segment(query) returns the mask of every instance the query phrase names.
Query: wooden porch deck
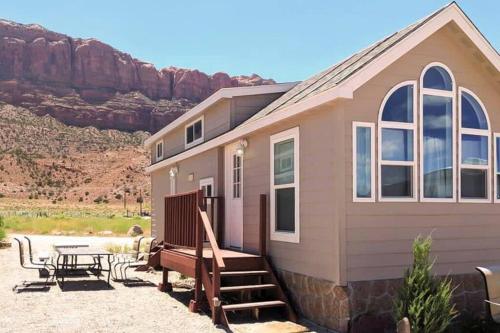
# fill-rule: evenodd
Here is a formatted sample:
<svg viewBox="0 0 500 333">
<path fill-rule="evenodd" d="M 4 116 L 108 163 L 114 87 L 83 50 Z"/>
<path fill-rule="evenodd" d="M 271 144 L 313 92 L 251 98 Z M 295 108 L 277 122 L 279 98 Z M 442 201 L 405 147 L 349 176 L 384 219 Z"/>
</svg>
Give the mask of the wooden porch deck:
<svg viewBox="0 0 500 333">
<path fill-rule="evenodd" d="M 169 271 L 175 271 L 195 279 L 194 298 L 190 301 L 189 309 L 194 312 L 201 306 L 208 305 L 210 309 L 214 323 L 229 326 L 229 315 L 239 312 L 252 311 L 257 317 L 260 309 L 276 308 L 284 311 L 289 320 L 296 321 L 296 315 L 266 256 L 266 236 L 267 198 L 265 194 L 260 196 L 260 216 L 259 235 L 260 241 L 258 254 L 246 253 L 230 249 L 221 249 L 218 243 L 223 241 L 216 239 L 216 234 L 223 235 L 224 226 L 223 219 L 214 224 L 214 217 L 224 217 L 224 211 L 219 206 L 219 213 L 214 214 L 214 197 L 204 197 L 200 190 L 182 194 L 165 197 L 165 226 L 164 243 L 160 255 L 160 263 L 163 268 L 163 280 L 158 289 L 164 291 L 172 291 L 172 284 L 168 281 Z M 210 206 L 213 210 L 207 215 L 207 200 L 212 200 Z M 214 225 L 219 229 L 214 233 Z"/>
</svg>

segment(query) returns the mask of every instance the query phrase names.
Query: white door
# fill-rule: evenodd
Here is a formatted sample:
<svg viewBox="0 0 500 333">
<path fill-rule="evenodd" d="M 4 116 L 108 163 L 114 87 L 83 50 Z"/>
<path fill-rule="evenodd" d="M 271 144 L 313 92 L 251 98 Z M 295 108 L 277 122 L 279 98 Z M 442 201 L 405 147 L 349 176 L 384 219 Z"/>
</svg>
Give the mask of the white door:
<svg viewBox="0 0 500 333">
<path fill-rule="evenodd" d="M 225 201 L 226 205 L 225 234 L 225 246 L 230 247 L 241 249 L 243 244 L 243 177 L 243 156 L 236 154 L 237 144 L 225 146 Z"/>
</svg>

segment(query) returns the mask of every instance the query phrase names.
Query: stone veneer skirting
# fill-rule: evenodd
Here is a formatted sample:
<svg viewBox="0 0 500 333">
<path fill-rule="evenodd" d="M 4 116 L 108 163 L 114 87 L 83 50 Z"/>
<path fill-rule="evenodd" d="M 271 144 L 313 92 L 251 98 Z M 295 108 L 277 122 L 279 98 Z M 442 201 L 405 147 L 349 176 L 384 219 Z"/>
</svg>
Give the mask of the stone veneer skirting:
<svg viewBox="0 0 500 333">
<path fill-rule="evenodd" d="M 330 281 L 278 269 L 278 274 L 286 289 L 296 310 L 304 317 L 322 326 L 342 332 L 376 332 L 393 331 L 395 326 L 392 316 L 393 300 L 403 279 L 396 279 L 348 282 L 348 286 L 339 286 Z M 464 274 L 451 276 L 456 289 L 454 293 L 454 301 L 458 310 L 462 312 L 466 312 L 475 316 L 484 316 L 484 303 L 485 296 L 483 280 L 480 274 Z"/>
</svg>

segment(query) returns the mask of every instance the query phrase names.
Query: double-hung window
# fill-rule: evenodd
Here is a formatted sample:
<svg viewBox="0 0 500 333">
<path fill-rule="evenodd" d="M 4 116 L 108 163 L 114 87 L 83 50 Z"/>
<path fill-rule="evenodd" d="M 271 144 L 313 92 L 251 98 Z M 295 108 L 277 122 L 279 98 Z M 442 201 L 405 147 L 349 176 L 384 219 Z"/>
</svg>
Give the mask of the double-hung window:
<svg viewBox="0 0 500 333">
<path fill-rule="evenodd" d="M 456 201 L 455 188 L 455 136 L 455 117 L 454 102 L 455 86 L 449 71 L 442 64 L 432 63 L 425 68 L 421 80 L 421 112 L 420 123 L 421 145 L 421 180 L 421 201 Z"/>
<path fill-rule="evenodd" d="M 203 142 L 204 138 L 204 119 L 205 118 L 201 117 L 185 126 L 185 147 L 186 149 Z"/>
<path fill-rule="evenodd" d="M 353 201 L 358 202 L 373 202 L 375 199 L 374 191 L 375 187 L 375 181 L 374 170 L 375 166 L 374 145 L 374 129 L 375 127 L 373 123 L 354 122 L 353 127 Z"/>
<path fill-rule="evenodd" d="M 164 146 L 163 141 L 160 141 L 156 143 L 155 160 L 155 161 L 159 161 L 163 159 L 163 153 L 164 149 L 163 144 Z"/>
<path fill-rule="evenodd" d="M 297 127 L 271 136 L 270 141 L 270 158 L 271 170 L 270 174 L 271 228 L 270 236 L 272 240 L 291 242 L 298 243 L 300 239 L 299 204 L 299 128 Z"/>
<path fill-rule="evenodd" d="M 490 138 L 489 123 L 484 108 L 478 98 L 470 91 L 464 88 L 459 88 L 459 121 L 460 125 L 459 148 L 460 173 L 459 184 L 459 200 L 464 202 L 469 201 L 490 201 L 489 181 L 490 157 L 489 149 L 490 145 Z"/>
<path fill-rule="evenodd" d="M 416 175 L 416 156 L 415 158 L 416 144 L 415 136 L 416 128 L 416 121 L 414 113 L 416 100 L 415 99 L 416 81 L 408 81 L 395 86 L 387 95 L 382 104 L 379 122 L 379 176 L 379 201 L 416 201 L 415 183 Z"/>
</svg>

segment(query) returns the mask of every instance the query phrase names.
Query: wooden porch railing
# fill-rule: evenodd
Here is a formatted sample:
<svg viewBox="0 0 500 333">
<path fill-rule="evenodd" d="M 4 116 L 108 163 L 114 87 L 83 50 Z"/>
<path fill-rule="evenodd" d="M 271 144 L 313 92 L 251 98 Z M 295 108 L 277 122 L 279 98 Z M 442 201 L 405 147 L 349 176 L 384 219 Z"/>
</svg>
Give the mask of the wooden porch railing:
<svg viewBox="0 0 500 333">
<path fill-rule="evenodd" d="M 196 245 L 196 230 L 198 211 L 198 191 L 165 197 L 165 223 L 164 238 L 165 246 L 176 247 L 183 247 L 195 249 Z"/>
<path fill-rule="evenodd" d="M 195 273 L 195 296 L 189 307 L 192 312 L 197 311 L 202 299 L 203 285 L 212 313 L 212 320 L 216 323 L 226 323 L 226 318 L 222 310 L 220 299 L 221 272 L 226 268 L 222 252 L 217 241 L 223 242 L 224 227 L 224 202 L 223 197 L 204 197 L 203 192 L 201 190 L 172 196 L 165 197 L 165 248 L 180 247 L 195 249 L 196 262 Z M 267 253 L 267 195 L 261 194 L 259 202 L 259 255 L 265 257 Z M 202 255 L 207 242 L 212 253 L 210 274 L 209 264 Z M 218 231 L 216 236 L 214 229 Z M 168 273 L 165 278 L 168 280 Z"/>
</svg>

